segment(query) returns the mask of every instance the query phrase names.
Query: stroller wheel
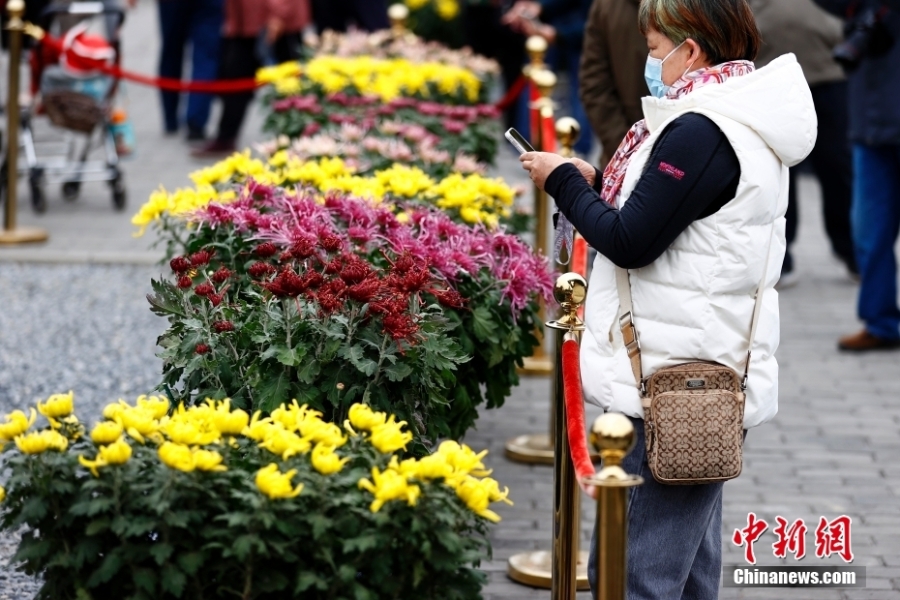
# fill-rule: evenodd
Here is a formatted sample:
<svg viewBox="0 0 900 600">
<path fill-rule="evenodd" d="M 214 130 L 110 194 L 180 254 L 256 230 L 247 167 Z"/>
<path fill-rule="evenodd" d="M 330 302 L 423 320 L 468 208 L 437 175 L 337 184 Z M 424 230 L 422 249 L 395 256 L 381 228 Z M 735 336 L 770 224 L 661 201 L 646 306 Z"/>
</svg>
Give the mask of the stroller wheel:
<svg viewBox="0 0 900 600">
<path fill-rule="evenodd" d="M 74 201 L 78 198 L 80 191 L 80 181 L 70 181 L 63 183 L 61 190 L 62 192 L 63 199 L 67 201 Z"/>
<path fill-rule="evenodd" d="M 127 194 L 124 182 L 121 175 L 111 182 L 112 192 L 112 199 L 115 210 L 123 210 L 127 203 Z"/>
<path fill-rule="evenodd" d="M 44 188 L 44 183 L 42 174 L 32 174 L 29 179 L 31 198 L 33 210 L 37 213 L 44 213 L 47 207 L 46 200 L 46 196 Z"/>
</svg>

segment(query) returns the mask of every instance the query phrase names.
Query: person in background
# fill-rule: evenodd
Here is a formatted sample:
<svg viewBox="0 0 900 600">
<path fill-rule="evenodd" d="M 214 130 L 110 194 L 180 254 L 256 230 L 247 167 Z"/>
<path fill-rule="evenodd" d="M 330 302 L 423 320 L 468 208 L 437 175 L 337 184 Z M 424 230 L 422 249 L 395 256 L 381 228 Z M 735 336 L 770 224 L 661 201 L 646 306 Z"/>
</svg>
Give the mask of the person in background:
<svg viewBox="0 0 900 600">
<path fill-rule="evenodd" d="M 646 43 L 637 26 L 639 0 L 594 0 L 589 13 L 584 34 L 584 42 L 580 68 L 580 98 L 591 126 L 601 143 L 600 170 L 604 169 L 632 125 L 642 119 L 641 98 L 649 94 L 643 75 L 646 58 Z"/>
<path fill-rule="evenodd" d="M 319 35 L 326 30 L 345 32 L 352 23 L 359 28 L 369 32 L 389 28 L 389 21 L 387 15 L 387 0 L 312 0 L 312 17 Z"/>
<path fill-rule="evenodd" d="M 815 0 L 818 5 L 835 15 L 848 19 L 848 31 L 854 31 L 836 52 L 847 66 L 849 91 L 849 136 L 852 144 L 854 181 L 851 219 L 854 244 L 861 282 L 858 300 L 858 316 L 865 324 L 860 332 L 840 338 L 838 348 L 844 351 L 864 351 L 900 348 L 900 308 L 898 302 L 896 245 L 900 228 L 900 80 L 894 74 L 900 61 L 900 0 Z"/>
<path fill-rule="evenodd" d="M 796 55 L 812 92 L 819 121 L 819 137 L 808 161 L 821 185 L 825 228 L 834 253 L 846 266 L 852 276 L 858 273 L 851 232 L 850 217 L 852 194 L 852 158 L 848 134 L 847 82 L 842 69 L 832 58 L 832 51 L 843 39 L 841 22 L 821 9 L 811 0 L 749 0 L 759 26 L 763 44 L 756 65 L 762 67 L 781 55 L 792 52 Z M 791 169 L 786 231 L 788 248 L 782 268 L 778 289 L 784 289 L 795 284 L 798 278 L 790 248 L 796 238 L 798 222 L 797 189 L 798 169 Z"/>
<path fill-rule="evenodd" d="M 486 57 L 495 59 L 499 63 L 505 92 L 509 90 L 522 74 L 523 64 L 526 57 L 525 47 L 526 39 L 523 34 L 502 23 L 502 17 L 513 5 L 512 0 L 470 0 L 463 14 L 466 43 L 476 53 Z M 504 111 L 505 128 L 516 126 L 516 112 L 517 106 L 515 102 Z"/>
<path fill-rule="evenodd" d="M 559 69 L 569 73 L 569 104 L 571 115 L 581 124 L 582 134 L 575 146 L 575 151 L 582 156 L 590 155 L 593 144 L 593 137 L 590 133 L 591 127 L 579 96 L 579 67 L 581 59 L 585 25 L 592 0 L 518 0 L 503 17 L 503 22 L 526 36 L 539 35 L 555 46 L 551 51 L 555 51 L 555 59 Z"/>
<path fill-rule="evenodd" d="M 160 77 L 181 79 L 186 45 L 191 46 L 192 81 L 211 81 L 217 78 L 224 5 L 223 0 L 158 0 L 159 23 L 162 41 L 158 72 Z M 187 140 L 199 141 L 204 139 L 206 125 L 209 118 L 213 94 L 191 93 L 188 97 L 184 120 L 187 126 Z M 173 91 L 161 91 L 165 133 L 171 135 L 177 134 L 183 122 L 180 114 L 181 94 Z"/>
<path fill-rule="evenodd" d="M 303 28 L 309 23 L 309 8 L 307 0 L 226 0 L 224 30 L 221 48 L 219 79 L 223 80 L 253 78 L 263 63 L 259 50 L 259 38 L 263 35 L 265 46 L 270 48 L 276 62 L 285 62 L 297 58 L 297 41 Z M 239 132 L 254 93 L 250 91 L 221 95 L 223 107 L 216 138 L 192 153 L 196 157 L 216 157 L 229 154 L 236 150 Z"/>
</svg>

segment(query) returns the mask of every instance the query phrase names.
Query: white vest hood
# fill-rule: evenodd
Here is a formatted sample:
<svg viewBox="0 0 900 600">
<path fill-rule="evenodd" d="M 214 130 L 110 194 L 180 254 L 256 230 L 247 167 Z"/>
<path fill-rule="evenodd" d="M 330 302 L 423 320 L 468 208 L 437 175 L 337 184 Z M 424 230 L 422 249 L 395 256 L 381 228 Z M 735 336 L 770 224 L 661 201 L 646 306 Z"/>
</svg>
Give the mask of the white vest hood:
<svg viewBox="0 0 900 600">
<path fill-rule="evenodd" d="M 817 136 L 817 118 L 810 90 L 794 54 L 786 54 L 772 61 L 769 65 L 744 76 L 732 77 L 723 83 L 706 85 L 683 97 L 675 100 L 646 97 L 642 99 L 644 114 L 649 131 L 653 133 L 668 122 L 672 116 L 688 112 L 713 112 L 750 128 L 756 132 L 786 166 L 792 167 L 804 160 L 813 149 Z"/>
<path fill-rule="evenodd" d="M 733 77 L 720 84 L 708 84 L 679 99 L 644 98 L 643 107 L 650 136 L 632 158 L 619 195 L 619 207 L 627 201 L 644 171 L 656 141 L 669 122 L 691 111 L 708 117 L 725 133 L 740 163 L 741 173 L 735 197 L 712 216 L 693 222 L 656 261 L 646 267 L 630 271 L 635 321 L 642 347 L 642 365 L 645 378 L 659 369 L 694 360 L 716 361 L 743 373 L 757 288 L 765 270 L 765 287 L 758 330 L 754 340 L 744 424 L 747 429 L 771 419 L 777 411 L 778 367 L 774 355 L 779 343 L 779 323 L 777 283 L 786 247 L 784 215 L 787 207 L 788 168 L 803 160 L 816 143 L 817 123 L 812 97 L 800 67 L 793 55 L 786 55 L 749 74 Z M 581 362 L 585 398 L 609 410 L 643 418 L 640 397 L 618 326 L 619 304 L 615 281 L 615 265 L 599 254 L 592 272 L 586 308 L 586 329 L 582 343 Z"/>
</svg>

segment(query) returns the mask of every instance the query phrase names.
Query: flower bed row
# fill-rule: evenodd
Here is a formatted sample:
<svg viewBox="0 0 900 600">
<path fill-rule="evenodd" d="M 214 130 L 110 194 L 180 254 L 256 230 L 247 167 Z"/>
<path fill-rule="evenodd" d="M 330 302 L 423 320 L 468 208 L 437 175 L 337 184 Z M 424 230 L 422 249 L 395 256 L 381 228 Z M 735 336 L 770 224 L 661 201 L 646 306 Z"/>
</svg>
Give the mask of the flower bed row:
<svg viewBox="0 0 900 600">
<path fill-rule="evenodd" d="M 38 599 L 95 598 L 167 599 L 171 598 L 320 599 L 345 598 L 477 598 L 485 576 L 475 568 L 486 547 L 486 523 L 498 519 L 489 504 L 508 499 L 481 462 L 484 456 L 454 442 L 444 442 L 434 453 L 416 460 L 395 455 L 412 439 L 403 422 L 360 404 L 352 405 L 343 426 L 323 421 L 320 414 L 296 403 L 279 406 L 266 418 L 231 407 L 228 400 L 173 410 L 164 398 L 141 396 L 132 406 L 122 401 L 106 406 L 103 419 L 88 434 L 73 413 L 72 393 L 54 396 L 37 406 L 49 426 L 34 431 L 35 412 L 15 411 L 0 421 L 0 471 L 9 475 L 0 491 L 0 531 L 11 533 L 25 527 L 14 561 L 27 573 L 44 576 Z"/>
<path fill-rule="evenodd" d="M 267 411 L 293 397 L 325 413 L 332 422 L 342 422 L 351 403 L 359 400 L 409 421 L 418 445 L 428 446 L 441 437 L 458 438 L 475 423 L 478 405 L 500 406 L 518 380 L 515 367 L 533 350 L 539 296 L 549 296 L 552 282 L 544 261 L 512 234 L 456 223 L 444 212 L 415 205 L 374 204 L 340 192 L 325 193 L 260 184 L 251 179 L 234 192 L 237 198 L 227 203 L 213 202 L 188 214 L 191 225 L 163 210 L 158 221 L 173 254 L 171 278 L 154 283 L 153 309 L 171 322 L 160 340 L 164 369 L 163 388 L 173 397 L 192 401 L 229 396 L 239 406 Z"/>
</svg>

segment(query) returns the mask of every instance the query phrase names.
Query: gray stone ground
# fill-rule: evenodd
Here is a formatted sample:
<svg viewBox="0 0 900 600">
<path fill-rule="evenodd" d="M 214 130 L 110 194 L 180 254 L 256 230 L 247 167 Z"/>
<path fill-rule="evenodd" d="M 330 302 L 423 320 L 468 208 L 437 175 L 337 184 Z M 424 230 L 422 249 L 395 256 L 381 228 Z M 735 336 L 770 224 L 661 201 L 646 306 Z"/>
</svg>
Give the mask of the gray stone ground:
<svg viewBox="0 0 900 600">
<path fill-rule="evenodd" d="M 735 528 L 743 527 L 751 510 L 772 524 L 777 514 L 792 520 L 803 518 L 812 530 L 819 517 L 852 516 L 854 563 L 868 568 L 868 584 L 865 590 L 722 589 L 721 599 L 900 599 L 900 435 L 900 352 L 848 357 L 835 351 L 836 338 L 860 327 L 854 316 L 856 288 L 829 253 L 821 224 L 818 186 L 810 179 L 801 186 L 801 233 L 795 250 L 801 283 L 781 295 L 782 324 L 781 367 L 781 410 L 774 421 L 749 433 L 743 477 L 726 485 L 723 536 L 724 564 L 741 564 L 743 552 L 729 541 Z M 161 252 L 148 250 L 149 240 L 131 238 L 130 215 L 160 183 L 170 188 L 187 184 L 186 174 L 198 166 L 181 140 L 163 137 L 156 94 L 146 88 L 128 86 L 128 108 L 138 136 L 138 155 L 125 166 L 131 202 L 123 214 L 112 211 L 108 190 L 101 184 L 86 185 L 81 198 L 73 204 L 63 202 L 57 189 L 50 188 L 47 214 L 32 215 L 25 186 L 20 186 L 20 224 L 45 227 L 52 235 L 48 244 L 0 250 L 0 411 L 21 407 L 52 392 L 73 389 L 84 417 L 95 417 L 105 402 L 138 394 L 153 384 L 158 371 L 152 343 L 165 324 L 149 312 L 144 298 Z M 519 434 L 546 430 L 550 384 L 547 379 L 525 379 L 502 409 L 485 413 L 466 441 L 475 448 L 490 448 L 489 462 L 499 480 L 511 488 L 515 506 L 498 508 L 504 520 L 493 529 L 494 559 L 483 565 L 491 578 L 485 594 L 489 600 L 547 599 L 549 592 L 519 586 L 506 578 L 506 560 L 515 553 L 550 547 L 552 475 L 548 468 L 518 465 L 503 458 L 504 440 Z M 124 64 L 130 69 L 152 73 L 157 51 L 154 3 L 141 3 L 125 26 Z M 4 566 L 16 540 L 0 537 L 0 600 L 32 598 L 35 584 Z M 755 547 L 761 564 L 778 564 L 769 545 L 775 540 L 769 530 Z M 262 139 L 259 115 L 255 113 L 244 129 L 244 144 Z M 522 180 L 511 155 L 502 154 L 500 170 L 510 181 Z M 584 497 L 582 539 L 589 535 L 592 508 Z M 807 557 L 801 565 L 840 564 Z M 808 553 L 812 554 L 814 536 L 807 533 Z"/>
</svg>

